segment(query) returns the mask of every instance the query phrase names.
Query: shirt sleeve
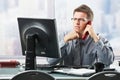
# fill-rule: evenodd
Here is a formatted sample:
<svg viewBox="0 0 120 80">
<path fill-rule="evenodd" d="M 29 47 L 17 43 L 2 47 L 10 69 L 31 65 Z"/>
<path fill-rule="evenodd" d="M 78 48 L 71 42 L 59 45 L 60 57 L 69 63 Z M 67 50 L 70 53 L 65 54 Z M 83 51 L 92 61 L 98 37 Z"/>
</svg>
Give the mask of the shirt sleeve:
<svg viewBox="0 0 120 80">
<path fill-rule="evenodd" d="M 59 33 L 58 36 L 58 40 L 60 49 L 61 48 L 65 46 L 66 44 L 64 41 L 64 37 L 68 32 L 69 31 L 63 33 Z"/>
<path fill-rule="evenodd" d="M 108 66 L 113 63 L 114 59 L 114 55 L 113 50 L 108 40 L 104 38 L 102 38 L 101 35 L 99 41 L 95 43 L 96 47 L 95 48 L 97 55 L 97 60 L 96 58 L 97 62 L 102 62 L 107 66 Z"/>
</svg>

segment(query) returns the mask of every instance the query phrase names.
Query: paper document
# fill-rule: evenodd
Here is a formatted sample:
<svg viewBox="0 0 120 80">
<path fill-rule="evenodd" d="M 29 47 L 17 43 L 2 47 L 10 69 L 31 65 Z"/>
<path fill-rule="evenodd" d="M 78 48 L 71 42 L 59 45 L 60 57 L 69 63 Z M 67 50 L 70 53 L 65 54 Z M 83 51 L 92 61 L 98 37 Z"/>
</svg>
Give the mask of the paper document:
<svg viewBox="0 0 120 80">
<path fill-rule="evenodd" d="M 67 74 L 80 75 L 90 74 L 95 73 L 95 70 L 91 69 L 82 68 L 78 69 L 70 68 L 63 68 L 61 69 L 55 70 L 55 72 L 66 73 Z"/>
</svg>

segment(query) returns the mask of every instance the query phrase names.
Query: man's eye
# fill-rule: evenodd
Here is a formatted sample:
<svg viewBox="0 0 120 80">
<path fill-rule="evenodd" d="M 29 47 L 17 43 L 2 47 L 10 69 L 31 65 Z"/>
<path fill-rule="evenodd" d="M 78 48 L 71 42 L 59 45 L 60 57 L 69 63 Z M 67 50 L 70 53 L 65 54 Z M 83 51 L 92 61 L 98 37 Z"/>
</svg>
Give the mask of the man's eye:
<svg viewBox="0 0 120 80">
<path fill-rule="evenodd" d="M 79 21 L 84 21 L 85 23 L 85 19 L 81 18 L 80 17 Z"/>
<path fill-rule="evenodd" d="M 83 18 L 71 18 L 71 20 L 76 21 L 78 20 L 79 21 L 85 22 L 87 20 Z"/>
</svg>

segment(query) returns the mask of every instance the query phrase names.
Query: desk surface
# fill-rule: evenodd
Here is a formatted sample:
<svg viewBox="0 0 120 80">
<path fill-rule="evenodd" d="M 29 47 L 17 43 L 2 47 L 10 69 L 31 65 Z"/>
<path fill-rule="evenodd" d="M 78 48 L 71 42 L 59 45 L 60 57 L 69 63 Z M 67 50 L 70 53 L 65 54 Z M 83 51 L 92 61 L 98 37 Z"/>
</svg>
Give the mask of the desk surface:
<svg viewBox="0 0 120 80">
<path fill-rule="evenodd" d="M 24 71 L 24 69 L 16 68 L 0 68 L 0 80 L 9 80 L 18 73 Z M 56 78 L 56 80 L 86 80 L 89 78 L 87 77 L 82 77 L 70 75 L 57 73 L 51 73 L 49 74 Z"/>
</svg>

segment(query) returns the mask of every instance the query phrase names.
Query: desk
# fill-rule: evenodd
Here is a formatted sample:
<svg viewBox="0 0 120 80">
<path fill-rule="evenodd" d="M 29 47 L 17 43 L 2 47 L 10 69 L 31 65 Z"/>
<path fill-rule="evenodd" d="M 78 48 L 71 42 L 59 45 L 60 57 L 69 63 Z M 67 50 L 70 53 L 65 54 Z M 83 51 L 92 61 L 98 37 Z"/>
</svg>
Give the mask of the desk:
<svg viewBox="0 0 120 80">
<path fill-rule="evenodd" d="M 9 80 L 18 73 L 23 71 L 25 71 L 19 68 L 0 68 L 0 80 Z M 89 78 L 87 77 L 81 77 L 75 76 L 64 74 L 54 73 L 50 73 L 51 76 L 52 74 L 53 78 L 54 76 L 56 80 L 86 80 Z M 41 71 L 42 71 L 42 70 L 41 69 Z"/>
</svg>

